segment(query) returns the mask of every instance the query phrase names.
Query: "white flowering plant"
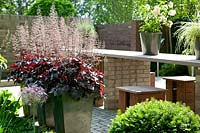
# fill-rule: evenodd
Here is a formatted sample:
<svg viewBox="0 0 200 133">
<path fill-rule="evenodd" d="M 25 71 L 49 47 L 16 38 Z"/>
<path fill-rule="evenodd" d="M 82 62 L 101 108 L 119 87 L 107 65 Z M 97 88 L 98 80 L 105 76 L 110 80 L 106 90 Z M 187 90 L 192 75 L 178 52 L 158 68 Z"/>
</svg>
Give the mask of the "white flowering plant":
<svg viewBox="0 0 200 133">
<path fill-rule="evenodd" d="M 23 103 L 27 105 L 31 105 L 36 104 L 43 103 L 47 100 L 48 96 L 43 88 L 38 86 L 34 84 L 33 84 L 29 86 L 24 88 L 21 95 L 22 95 Z"/>
<path fill-rule="evenodd" d="M 42 87 L 36 85 L 36 84 L 32 84 L 24 88 L 23 89 L 23 90 L 21 94 L 23 102 L 23 104 L 27 105 L 31 105 L 32 106 L 33 118 L 33 125 L 34 133 L 36 133 L 36 130 L 35 123 L 36 125 L 35 116 L 38 104 L 40 104 L 46 102 L 46 101 L 48 97 L 48 96 L 45 91 Z"/>
<path fill-rule="evenodd" d="M 173 9 L 174 3 L 170 1 L 169 3 L 161 4 L 157 5 L 153 7 L 152 7 L 148 4 L 145 5 L 139 8 L 141 8 L 141 17 L 144 22 L 141 24 L 140 28 L 140 32 L 161 32 L 162 28 L 162 26 L 166 26 L 170 28 L 172 28 L 171 27 L 173 23 L 170 19 L 174 16 L 176 15 L 176 10 Z"/>
</svg>

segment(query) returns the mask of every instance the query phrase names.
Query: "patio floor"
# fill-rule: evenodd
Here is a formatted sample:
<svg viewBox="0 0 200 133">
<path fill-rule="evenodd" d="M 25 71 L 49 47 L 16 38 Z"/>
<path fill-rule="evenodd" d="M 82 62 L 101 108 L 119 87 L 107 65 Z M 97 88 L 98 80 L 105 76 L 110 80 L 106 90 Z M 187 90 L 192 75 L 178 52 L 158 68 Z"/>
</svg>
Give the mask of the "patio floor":
<svg viewBox="0 0 200 133">
<path fill-rule="evenodd" d="M 91 133 L 107 133 L 107 131 L 109 128 L 111 121 L 116 115 L 116 111 L 112 110 L 107 110 L 103 109 L 103 105 L 102 107 L 93 107 L 92 117 L 91 126 Z M 10 92 L 17 98 L 20 96 L 20 87 L 18 86 L 11 86 L 9 87 L 0 87 L 0 90 L 4 90 L 4 89 L 9 91 Z M 23 116 L 23 109 L 21 108 L 19 112 L 20 116 Z"/>
<path fill-rule="evenodd" d="M 116 115 L 116 111 L 112 110 L 106 110 L 102 108 L 104 107 L 93 107 L 92 117 L 91 128 L 91 133 L 107 133 L 108 130 L 112 120 Z"/>
<path fill-rule="evenodd" d="M 93 109 L 91 129 L 91 133 L 107 133 L 108 130 L 112 120 L 116 115 L 116 111 L 110 110 L 106 110 L 102 108 L 104 107 L 97 108 L 99 107 L 94 107 Z M 156 77 L 155 85 L 156 87 L 165 89 L 166 84 L 165 80 L 160 77 Z"/>
<path fill-rule="evenodd" d="M 107 133 L 108 130 L 112 120 L 116 115 L 116 110 L 107 110 L 102 107 L 93 107 L 92 117 L 91 128 L 91 133 Z M 0 89 L 6 89 L 10 92 L 12 92 L 15 97 L 19 97 L 20 95 L 20 87 L 18 86 L 12 86 L 10 87 L 0 87 Z M 156 77 L 156 81 L 155 85 L 156 87 L 165 88 L 165 80 L 161 79 L 163 78 L 158 77 L 157 79 Z M 23 115 L 23 111 L 22 108 L 20 111 L 20 115 Z"/>
</svg>

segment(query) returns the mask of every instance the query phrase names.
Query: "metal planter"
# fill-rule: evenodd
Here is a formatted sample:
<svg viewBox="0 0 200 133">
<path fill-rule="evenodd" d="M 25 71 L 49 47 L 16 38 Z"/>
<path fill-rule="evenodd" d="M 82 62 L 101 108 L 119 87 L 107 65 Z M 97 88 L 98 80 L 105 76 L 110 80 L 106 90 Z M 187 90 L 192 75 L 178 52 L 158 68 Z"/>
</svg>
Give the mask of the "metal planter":
<svg viewBox="0 0 200 133">
<path fill-rule="evenodd" d="M 49 97 L 48 101 L 45 104 L 45 122 L 47 126 L 51 127 L 55 127 L 57 133 L 79 133 L 77 132 L 84 133 L 89 133 L 90 131 L 92 115 L 93 99 L 93 97 L 87 98 L 83 98 L 78 101 L 75 100 L 71 98 L 68 94 L 64 94 L 64 95 L 56 97 L 53 96 Z"/>
<path fill-rule="evenodd" d="M 160 46 L 163 41 L 162 37 L 162 33 L 160 32 L 153 33 L 149 32 L 141 32 L 140 34 L 140 38 L 142 51 L 144 55 L 157 55 L 159 52 Z"/>
<path fill-rule="evenodd" d="M 195 44 L 195 49 L 194 47 L 195 55 L 197 60 L 200 60 L 200 37 L 198 37 L 197 39 L 196 37 Z"/>
</svg>

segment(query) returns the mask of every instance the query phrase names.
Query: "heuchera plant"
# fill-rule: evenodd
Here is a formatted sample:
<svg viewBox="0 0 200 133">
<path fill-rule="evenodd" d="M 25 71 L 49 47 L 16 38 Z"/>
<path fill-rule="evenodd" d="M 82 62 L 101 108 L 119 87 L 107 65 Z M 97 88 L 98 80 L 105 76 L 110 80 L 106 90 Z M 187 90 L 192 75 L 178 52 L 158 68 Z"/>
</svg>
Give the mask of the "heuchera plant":
<svg viewBox="0 0 200 133">
<path fill-rule="evenodd" d="M 21 53 L 21 60 L 17 62 L 10 66 L 11 71 L 9 75 L 9 80 L 13 79 L 15 83 L 21 83 L 26 85 L 32 84 L 36 84 L 44 88 L 47 93 L 52 93 L 55 95 L 60 95 L 64 93 L 64 92 L 68 92 L 72 97 L 76 99 L 80 99 L 80 97 L 84 97 L 89 95 L 93 93 L 97 97 L 102 97 L 104 94 L 104 90 L 99 86 L 103 85 L 103 73 L 97 70 L 92 64 L 87 61 L 89 60 L 85 56 L 81 56 L 66 58 L 56 58 L 40 56 L 38 54 L 32 55 L 25 53 Z"/>
<path fill-rule="evenodd" d="M 104 94 L 103 89 L 103 74 L 92 65 L 97 61 L 99 61 L 94 51 L 95 48 L 100 46 L 103 43 L 99 43 L 96 34 L 88 34 L 94 32 L 89 32 L 86 37 L 78 28 L 78 23 L 81 21 L 65 21 L 64 18 L 58 18 L 55 12 L 54 6 L 52 8 L 51 15 L 45 18 L 40 15 L 32 21 L 30 28 L 27 22 L 23 25 L 18 26 L 16 32 L 12 36 L 11 40 L 13 47 L 15 53 L 18 54 L 18 61 L 11 66 L 10 67 L 11 71 L 8 77 L 9 80 L 13 79 L 15 83 L 19 83 L 23 84 L 27 87 L 31 84 L 35 84 L 39 87 L 44 88 L 46 93 L 51 93 L 55 95 L 60 95 L 64 93 L 64 92 L 68 92 L 73 98 L 78 99 L 90 95 L 95 94 L 96 97 L 103 96 Z"/>
</svg>

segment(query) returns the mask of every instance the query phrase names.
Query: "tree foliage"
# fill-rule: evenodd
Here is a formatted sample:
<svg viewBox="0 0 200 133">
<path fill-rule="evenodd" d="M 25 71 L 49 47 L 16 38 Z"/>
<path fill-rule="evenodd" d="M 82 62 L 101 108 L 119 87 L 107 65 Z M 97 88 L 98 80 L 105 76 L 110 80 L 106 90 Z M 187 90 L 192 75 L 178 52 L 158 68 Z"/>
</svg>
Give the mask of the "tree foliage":
<svg viewBox="0 0 200 133">
<path fill-rule="evenodd" d="M 31 4 L 35 2 L 37 0 L 1 0 L 0 3 L 0 14 L 12 14 L 23 15 L 25 11 L 29 8 Z"/>
<path fill-rule="evenodd" d="M 37 0 L 15 0 L 15 10 L 16 14 L 21 15 L 23 15 L 28 9 L 31 5 L 32 4 Z"/>
<path fill-rule="evenodd" d="M 14 8 L 15 8 L 14 3 L 14 1 L 12 0 L 1 0 L 0 3 L 0 14 L 14 14 L 15 13 Z"/>
<path fill-rule="evenodd" d="M 40 8 L 42 16 L 49 16 L 50 14 L 50 10 L 53 3 L 55 4 L 56 11 L 58 14 L 58 16 L 66 17 L 70 16 L 74 16 L 75 14 L 75 8 L 71 1 L 67 0 L 37 0 L 39 1 L 35 1 L 37 2 L 31 5 L 31 6 L 26 13 L 26 15 L 37 15 L 38 8 Z"/>
<path fill-rule="evenodd" d="M 81 3 L 81 2 L 76 3 L 77 8 L 78 12 L 78 15 L 92 18 L 94 20 L 95 24 L 114 23 L 121 23 L 129 21 L 132 19 L 132 15 L 134 2 L 133 0 L 96 0 L 88 0 Z"/>
<path fill-rule="evenodd" d="M 171 0 L 86 0 L 83 2 L 79 2 L 76 0 L 72 1 L 74 2 L 77 8 L 77 12 L 79 16 L 83 16 L 92 18 L 93 19 L 95 24 L 106 24 L 104 23 L 110 24 L 123 23 L 128 22 L 135 19 L 141 19 L 140 11 L 140 7 L 148 3 L 149 5 L 153 6 L 162 3 L 166 3 L 170 1 Z M 175 0 L 177 1 L 173 1 L 177 14 L 175 18 L 174 16 L 174 20 L 180 19 L 183 18 L 193 18 L 196 12 L 200 5 L 198 0 L 189 0 L 191 1 L 185 0 Z"/>
</svg>

